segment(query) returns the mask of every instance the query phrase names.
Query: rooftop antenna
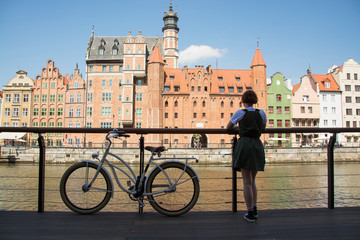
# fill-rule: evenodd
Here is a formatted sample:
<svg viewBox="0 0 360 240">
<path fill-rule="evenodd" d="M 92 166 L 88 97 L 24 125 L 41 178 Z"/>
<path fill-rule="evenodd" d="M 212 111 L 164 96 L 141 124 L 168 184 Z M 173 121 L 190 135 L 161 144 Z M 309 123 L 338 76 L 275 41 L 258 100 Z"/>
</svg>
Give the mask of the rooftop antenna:
<svg viewBox="0 0 360 240">
<path fill-rule="evenodd" d="M 218 69 L 218 59 L 216 57 L 216 69 Z"/>
</svg>

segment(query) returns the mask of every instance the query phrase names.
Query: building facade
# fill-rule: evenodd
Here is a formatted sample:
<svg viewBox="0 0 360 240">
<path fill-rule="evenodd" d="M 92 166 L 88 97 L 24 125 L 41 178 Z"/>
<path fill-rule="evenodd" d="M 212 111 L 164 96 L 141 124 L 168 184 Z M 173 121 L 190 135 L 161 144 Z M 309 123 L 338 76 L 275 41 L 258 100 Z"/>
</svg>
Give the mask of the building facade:
<svg viewBox="0 0 360 240">
<path fill-rule="evenodd" d="M 33 80 L 27 76 L 27 71 L 19 70 L 16 76 L 9 81 L 8 84 L 3 87 L 3 98 L 1 114 L 1 126 L 6 127 L 30 127 L 31 118 L 30 118 L 32 98 L 32 88 L 34 84 Z M 26 141 L 28 141 L 28 133 L 24 137 L 24 133 L 17 133 L 13 137 L 18 139 L 22 137 Z"/>
<path fill-rule="evenodd" d="M 178 35 L 179 29 L 177 25 L 178 18 L 171 5 L 168 11 L 164 15 L 163 37 L 143 37 L 141 31 L 134 37 L 130 31 L 128 35 L 112 37 L 104 36 L 95 36 L 93 30 L 88 45 L 86 58 L 87 68 L 87 81 L 86 126 L 94 128 L 105 128 L 109 127 L 126 128 L 130 127 L 145 128 L 225 128 L 233 113 L 242 107 L 241 99 L 242 93 L 249 89 L 253 89 L 259 98 L 258 108 L 267 109 L 266 65 L 260 49 L 256 48 L 253 60 L 248 70 L 213 69 L 209 67 L 197 66 L 192 69 L 187 67 L 177 68 L 178 56 Z M 231 136 L 163 135 L 152 134 L 146 137 L 149 144 L 172 146 L 194 146 L 194 142 L 204 147 L 210 144 L 224 144 L 230 142 Z M 100 142 L 97 134 L 86 134 L 86 140 L 92 146 Z M 137 137 L 133 136 L 128 142 L 138 142 Z"/>
<path fill-rule="evenodd" d="M 31 117 L 32 127 L 48 127 L 50 128 L 55 127 L 60 128 L 65 127 L 64 123 L 65 115 L 65 99 L 67 84 L 69 81 L 69 75 L 64 76 L 60 74 L 59 69 L 54 66 L 54 62 L 48 59 L 46 67 L 42 68 L 41 74 L 36 77 L 34 81 L 33 91 L 32 96 L 33 100 L 32 105 L 32 113 Z M 64 140 L 64 133 L 46 133 L 44 136 L 47 146 L 63 146 Z M 31 136 L 31 144 L 36 146 L 38 136 L 34 132 Z"/>
<path fill-rule="evenodd" d="M 339 85 L 342 92 L 342 120 L 343 126 L 348 128 L 353 127 L 360 127 L 360 65 L 353 58 L 349 58 L 343 65 L 334 69 L 331 74 Z M 343 133 L 340 137 L 341 143 L 345 146 L 359 146 L 360 140 L 360 133 Z"/>
<path fill-rule="evenodd" d="M 267 128 L 288 128 L 292 126 L 291 109 L 291 102 L 292 90 L 288 89 L 285 83 L 285 77 L 281 73 L 277 72 L 271 78 L 271 83 L 267 89 L 268 103 L 268 108 L 267 106 L 268 114 L 268 121 Z M 292 139 L 290 133 L 277 133 L 279 134 L 270 133 L 267 142 L 271 146 L 291 146 Z"/>
<path fill-rule="evenodd" d="M 85 127 L 85 121 L 86 89 L 86 85 L 85 81 L 80 74 L 80 72 L 77 64 L 74 74 L 69 77 L 66 86 L 64 116 L 64 127 L 69 128 L 81 128 Z M 84 146 L 85 138 L 85 134 L 79 133 L 65 133 L 63 145 L 70 147 Z"/>
<path fill-rule="evenodd" d="M 292 92 L 293 93 L 291 106 L 292 112 L 292 119 L 294 127 L 300 127 L 304 128 L 309 127 L 319 127 L 320 111 L 319 89 L 317 83 L 313 78 L 309 77 L 310 71 L 308 69 L 308 75 L 306 75 L 301 78 L 300 83 L 294 86 Z M 293 135 L 293 146 L 312 146 L 316 143 L 314 139 L 319 137 L 319 135 L 315 133 L 295 133 L 295 140 Z"/>
<path fill-rule="evenodd" d="M 332 75 L 313 74 L 309 73 L 309 77 L 316 81 L 319 89 L 320 112 L 319 127 L 329 128 L 330 127 L 342 127 L 342 119 L 341 110 L 342 106 L 341 95 L 341 91 L 338 85 Z M 328 133 L 320 133 L 318 137 L 314 139 L 317 145 L 324 145 L 328 143 L 330 137 Z"/>
</svg>

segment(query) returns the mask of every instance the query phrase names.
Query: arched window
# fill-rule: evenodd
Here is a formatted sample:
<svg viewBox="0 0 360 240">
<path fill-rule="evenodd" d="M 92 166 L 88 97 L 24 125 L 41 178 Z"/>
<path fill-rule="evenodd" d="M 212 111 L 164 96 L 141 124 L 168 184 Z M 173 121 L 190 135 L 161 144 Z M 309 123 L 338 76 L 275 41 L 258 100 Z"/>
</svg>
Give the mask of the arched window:
<svg viewBox="0 0 360 240">
<path fill-rule="evenodd" d="M 165 101 L 165 107 L 168 107 L 168 101 Z"/>
<path fill-rule="evenodd" d="M 193 103 L 193 107 L 196 107 L 197 103 L 195 100 Z"/>
<path fill-rule="evenodd" d="M 178 107 L 178 101 L 175 101 L 174 104 L 175 107 Z"/>
<path fill-rule="evenodd" d="M 204 107 L 206 106 L 206 102 L 204 100 L 202 103 L 203 108 Z"/>
<path fill-rule="evenodd" d="M 224 107 L 224 102 L 222 100 L 221 104 L 221 107 Z"/>
</svg>

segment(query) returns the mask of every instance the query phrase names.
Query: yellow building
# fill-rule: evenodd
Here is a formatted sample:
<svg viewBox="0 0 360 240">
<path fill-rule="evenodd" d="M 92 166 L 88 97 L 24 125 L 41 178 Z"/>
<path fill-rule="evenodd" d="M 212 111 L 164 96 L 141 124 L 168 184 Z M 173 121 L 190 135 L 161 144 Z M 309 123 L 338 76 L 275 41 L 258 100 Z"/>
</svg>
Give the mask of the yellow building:
<svg viewBox="0 0 360 240">
<path fill-rule="evenodd" d="M 6 127 L 30 127 L 30 117 L 32 98 L 32 88 L 34 84 L 33 80 L 27 76 L 27 72 L 21 70 L 18 71 L 16 76 L 9 81 L 8 84 L 3 87 L 3 102 L 1 108 L 1 126 Z M 28 137 L 27 134 L 21 133 L 5 133 L 7 134 L 2 133 L 1 139 L 6 143 L 13 141 L 28 141 Z M 18 140 L 22 138 L 24 140 Z"/>
</svg>

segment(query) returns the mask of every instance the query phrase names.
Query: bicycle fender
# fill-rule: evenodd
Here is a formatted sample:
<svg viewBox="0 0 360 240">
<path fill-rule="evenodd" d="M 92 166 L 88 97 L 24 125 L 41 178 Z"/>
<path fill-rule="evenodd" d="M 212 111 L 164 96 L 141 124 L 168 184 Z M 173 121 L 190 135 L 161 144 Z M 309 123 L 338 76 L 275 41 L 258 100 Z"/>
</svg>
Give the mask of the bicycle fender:
<svg viewBox="0 0 360 240">
<path fill-rule="evenodd" d="M 111 196 L 113 199 L 114 190 L 114 186 L 113 181 L 109 172 L 103 167 L 102 168 L 106 173 L 109 176 L 111 184 L 112 189 Z M 99 163 L 91 160 L 81 160 L 81 162 L 85 162 L 95 164 L 93 165 L 99 166 Z"/>
<path fill-rule="evenodd" d="M 166 161 L 160 164 L 160 168 L 161 166 L 161 165 L 171 162 L 179 163 L 183 165 L 184 165 L 188 166 L 186 167 L 189 168 L 195 173 L 196 177 L 200 183 L 200 179 L 199 176 L 195 170 L 189 165 L 187 165 L 184 163 L 180 161 Z M 152 173 L 156 168 L 155 166 L 151 171 L 148 176 L 150 176 Z M 148 177 L 146 180 L 145 186 L 147 186 Z"/>
</svg>

